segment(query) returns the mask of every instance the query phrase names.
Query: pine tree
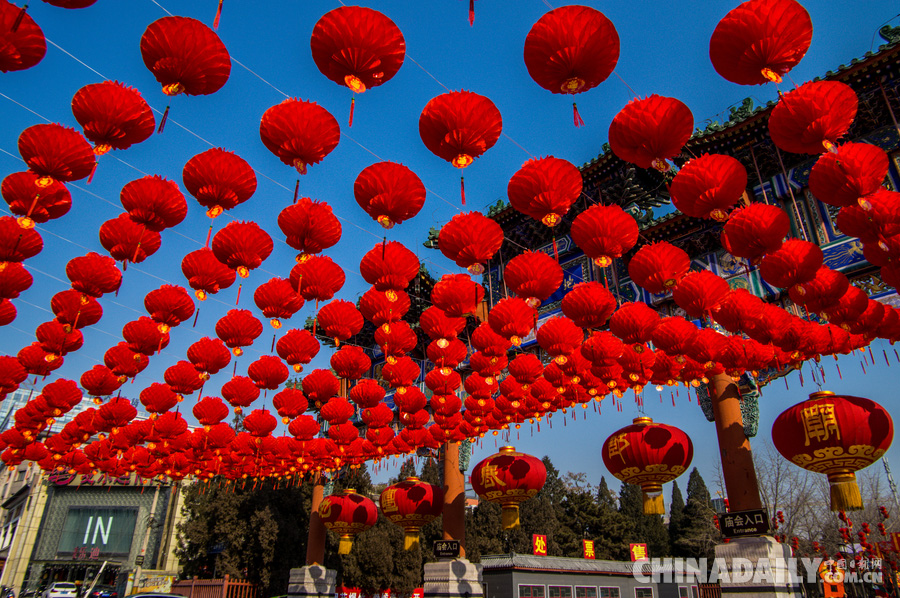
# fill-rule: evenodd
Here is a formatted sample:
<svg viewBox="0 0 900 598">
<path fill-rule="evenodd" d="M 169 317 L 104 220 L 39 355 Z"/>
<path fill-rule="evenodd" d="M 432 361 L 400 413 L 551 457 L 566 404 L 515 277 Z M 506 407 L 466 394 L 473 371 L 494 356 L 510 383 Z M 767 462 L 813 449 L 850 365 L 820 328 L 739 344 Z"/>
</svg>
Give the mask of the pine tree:
<svg viewBox="0 0 900 598">
<path fill-rule="evenodd" d="M 597 530 L 592 535 L 594 543 L 596 558 L 601 559 L 626 560 L 630 557 L 625 537 L 633 527 L 633 522 L 618 511 L 617 499 L 613 492 L 609 490 L 604 476 L 599 485 L 596 498 L 597 508 Z"/>
<path fill-rule="evenodd" d="M 432 548 L 435 541 L 442 539 L 443 531 L 442 515 L 439 515 L 437 518 L 422 528 L 420 538 L 422 559 L 426 562 L 432 562 L 436 560 L 433 554 Z M 443 484 L 442 477 L 442 466 L 440 462 L 435 459 L 428 458 L 423 465 L 419 476 L 422 481 L 436 486 L 442 488 Z M 468 530 L 467 533 L 467 557 L 469 552 L 468 545 Z"/>
<path fill-rule="evenodd" d="M 714 556 L 714 547 L 721 539 L 721 535 L 716 527 L 714 522 L 715 512 L 711 505 L 709 492 L 698 470 L 694 468 L 689 476 L 687 500 L 683 512 L 683 519 L 679 526 L 678 534 L 673 541 L 673 549 L 678 556 L 697 558 L 705 557 L 710 558 Z"/>
<path fill-rule="evenodd" d="M 625 544 L 636 543 L 646 543 L 650 558 L 669 556 L 669 540 L 666 528 L 663 523 L 661 515 L 643 515 L 643 498 L 640 486 L 623 483 L 619 498 L 619 512 L 628 519 L 634 525 L 625 535 Z"/>
<path fill-rule="evenodd" d="M 684 515 L 685 501 L 676 480 L 673 483 L 670 505 L 670 512 L 668 530 L 670 545 L 673 554 L 678 554 L 675 548 L 675 542 L 680 534 L 684 519 Z"/>
</svg>

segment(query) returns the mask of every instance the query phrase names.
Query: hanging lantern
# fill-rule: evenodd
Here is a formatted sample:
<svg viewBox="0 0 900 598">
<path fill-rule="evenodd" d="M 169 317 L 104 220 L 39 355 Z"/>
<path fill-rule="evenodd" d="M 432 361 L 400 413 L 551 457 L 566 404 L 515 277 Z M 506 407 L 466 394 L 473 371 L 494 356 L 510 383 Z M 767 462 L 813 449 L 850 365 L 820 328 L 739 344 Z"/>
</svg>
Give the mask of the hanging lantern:
<svg viewBox="0 0 900 598">
<path fill-rule="evenodd" d="M 206 427 L 214 426 L 222 421 L 228 416 L 230 412 L 228 408 L 219 397 L 207 396 L 196 403 L 192 409 L 193 414 L 200 424 Z"/>
<path fill-rule="evenodd" d="M 572 320 L 577 327 L 589 329 L 599 328 L 605 325 L 607 321 L 616 308 L 616 301 L 612 294 L 601 283 L 593 281 L 576 283 L 563 297 L 561 301 L 561 308 L 564 315 Z"/>
<path fill-rule="evenodd" d="M 869 143 L 845 143 L 837 147 L 836 151 L 822 154 L 816 162 L 809 174 L 809 188 L 811 193 L 822 202 L 838 207 L 853 205 L 864 201 L 864 197 L 876 192 L 881 188 L 888 171 L 888 157 L 886 152 L 880 148 Z"/>
<path fill-rule="evenodd" d="M 213 253 L 218 260 L 230 268 L 234 269 L 241 278 L 248 278 L 250 270 L 257 268 L 271 253 L 273 249 L 273 243 L 271 238 L 259 225 L 252 221 L 232 221 L 213 236 L 211 246 Z"/>
<path fill-rule="evenodd" d="M 729 284 L 724 279 L 708 270 L 702 270 L 689 273 L 675 288 L 673 292 L 673 298 L 676 304 L 683 309 L 693 318 L 702 319 L 722 301 L 730 290 Z"/>
<path fill-rule="evenodd" d="M 728 211 L 741 198 L 747 187 L 747 171 L 738 160 L 728 155 L 712 154 L 704 154 L 699 157 L 689 160 L 676 174 L 669 187 L 673 205 L 684 214 L 698 218 L 710 218 L 722 222 L 728 218 Z"/>
<path fill-rule="evenodd" d="M 246 201 L 255 193 L 257 186 L 257 178 L 251 166 L 235 153 L 219 148 L 212 148 L 194 156 L 185 164 L 182 174 L 185 187 L 191 195 L 195 197 L 200 205 L 207 209 L 207 215 L 214 218 L 225 210 L 229 210 Z"/>
<path fill-rule="evenodd" d="M 666 161 L 677 156 L 693 132 L 693 115 L 687 106 L 676 99 L 654 94 L 646 98 L 631 100 L 613 119 L 609 130 L 608 139 L 613 153 L 621 160 L 632 163 L 641 168 L 654 168 L 661 171 L 667 171 L 670 167 Z"/>
<path fill-rule="evenodd" d="M 222 385 L 221 392 L 222 396 L 228 403 L 234 407 L 234 412 L 238 414 L 242 413 L 243 408 L 247 407 L 259 397 L 260 390 L 250 378 L 241 376 L 234 376 L 229 381 Z"/>
<path fill-rule="evenodd" d="M 174 392 L 180 395 L 189 395 L 200 389 L 206 381 L 206 376 L 197 372 L 191 363 L 186 361 L 180 361 L 165 370 L 164 375 L 164 380 Z"/>
<path fill-rule="evenodd" d="M 411 301 L 409 295 L 403 291 L 394 291 L 389 298 L 385 293 L 372 287 L 360 297 L 358 308 L 365 319 L 377 327 L 387 323 L 398 321 L 404 317 L 411 307 Z"/>
<path fill-rule="evenodd" d="M 234 354 L 238 356 L 243 354 L 242 347 L 251 345 L 254 341 L 263 331 L 262 323 L 248 310 L 232 309 L 224 316 L 218 320 L 215 327 L 216 335 L 224 342 L 226 346 L 232 349 Z"/>
<path fill-rule="evenodd" d="M 617 205 L 594 205 L 579 214 L 573 221 L 570 233 L 573 241 L 597 266 L 606 267 L 612 264 L 612 259 L 620 257 L 636 245 L 639 234 L 638 226 L 634 218 Z"/>
<path fill-rule="evenodd" d="M 269 355 L 264 355 L 250 364 L 247 369 L 248 377 L 261 389 L 276 390 L 280 385 L 286 381 L 289 375 L 288 369 L 278 357 Z"/>
<path fill-rule="evenodd" d="M 104 294 L 117 291 L 121 285 L 122 274 L 115 265 L 115 261 L 109 257 L 100 255 L 94 252 L 90 252 L 84 256 L 71 258 L 66 265 L 66 274 L 72 284 L 72 288 L 92 297 L 100 297 Z"/>
<path fill-rule="evenodd" d="M 142 177 L 128 183 L 121 189 L 120 198 L 123 207 L 135 222 L 144 226 L 149 230 L 159 232 L 165 229 L 174 227 L 182 222 L 187 214 L 187 203 L 177 184 L 158 175 Z"/>
<path fill-rule="evenodd" d="M 610 318 L 609 323 L 610 331 L 617 336 L 625 343 L 633 345 L 635 350 L 642 350 L 642 346 L 650 340 L 653 332 L 660 322 L 659 314 L 653 309 L 641 302 L 623 303 Z"/>
<path fill-rule="evenodd" d="M 0 72 L 20 71 L 28 69 L 38 64 L 46 54 L 46 42 L 43 32 L 31 17 L 21 8 L 7 1 L 0 4 L 0 30 L 2 34 L 1 40 L 6 47 L 0 57 Z M 18 23 L 18 27 L 13 26 Z"/>
<path fill-rule="evenodd" d="M 80 379 L 81 385 L 88 394 L 96 398 L 110 395 L 121 387 L 124 381 L 112 373 L 110 369 L 104 365 L 98 364 L 91 369 L 84 372 Z M 3 389 L 2 381 L 0 381 L 0 390 Z"/>
<path fill-rule="evenodd" d="M 213 30 L 198 20 L 181 16 L 167 16 L 156 20 L 148 26 L 141 38 L 140 51 L 145 65 L 162 86 L 163 93 L 171 97 L 182 93 L 188 95 L 208 95 L 214 93 L 224 86 L 230 76 L 231 62 L 227 49 Z"/>
<path fill-rule="evenodd" d="M 302 371 L 302 366 L 308 363 L 317 355 L 320 348 L 319 342 L 309 331 L 305 330 L 291 329 L 284 336 L 277 341 L 275 349 L 279 356 L 298 373 Z"/>
<path fill-rule="evenodd" d="M 554 227 L 559 223 L 582 193 L 583 185 L 581 172 L 568 161 L 549 156 L 544 158 L 535 158 L 525 163 L 522 168 L 513 175 L 509 182 L 507 192 L 511 206 L 518 211 L 539 221 L 548 226 Z"/>
<path fill-rule="evenodd" d="M 314 406 L 319 409 L 332 398 L 337 395 L 340 389 L 340 381 L 328 370 L 317 369 L 313 371 L 304 378 L 302 382 L 302 389 L 305 395 Z"/>
<path fill-rule="evenodd" d="M 270 322 L 273 327 L 277 329 L 282 327 L 281 319 L 289 319 L 303 307 L 303 300 L 294 290 L 288 280 L 274 277 L 259 286 L 254 292 L 254 302 L 266 318 L 271 318 Z"/>
<path fill-rule="evenodd" d="M 789 288 L 809 282 L 814 279 L 823 262 L 823 252 L 817 244 L 807 241 L 795 239 L 791 239 L 783 243 L 777 251 L 768 253 L 761 261 L 759 269 L 761 277 L 769 284 L 781 288 Z"/>
<path fill-rule="evenodd" d="M 289 98 L 267 110 L 262 117 L 260 125 L 260 135 L 264 146 L 285 164 L 294 167 L 300 175 L 306 174 L 308 166 L 319 163 L 337 146 L 340 139 L 340 129 L 336 120 L 328 111 L 314 102 Z"/>
<path fill-rule="evenodd" d="M 799 63 L 806 53 L 811 43 L 813 30 L 809 13 L 796 0 L 749 0 L 732 9 L 717 25 L 710 40 L 709 55 L 714 68 L 726 80 L 743 85 L 757 85 L 769 82 L 781 83 L 783 76 Z"/>
<path fill-rule="evenodd" d="M 318 324 L 327 336 L 335 340 L 336 345 L 356 335 L 362 328 L 364 323 L 363 317 L 354 305 L 347 301 L 336 299 L 325 305 L 318 311 L 317 318 Z"/>
<path fill-rule="evenodd" d="M 33 283 L 33 278 L 26 268 L 20 263 L 16 262 L 0 262 L 0 299 L 13 299 L 18 297 L 20 293 L 30 288 Z"/>
<path fill-rule="evenodd" d="M 374 286 L 377 290 L 387 292 L 389 300 L 391 297 L 390 292 L 395 292 L 406 288 L 419 272 L 419 261 L 415 254 L 399 242 L 393 241 L 389 242 L 382 242 L 366 253 L 360 262 L 360 272 L 365 281 Z"/>
<path fill-rule="evenodd" d="M 466 268 L 473 274 L 480 274 L 484 272 L 484 263 L 491 259 L 500 248 L 504 240 L 503 231 L 498 223 L 478 212 L 458 213 L 447 223 L 441 227 L 438 240 L 438 247 L 443 255 L 455 262 L 458 266 Z"/>
<path fill-rule="evenodd" d="M 499 335 L 507 339 L 514 345 L 519 346 L 524 338 L 529 334 L 534 327 L 536 322 L 537 312 L 523 300 L 518 298 L 507 298 L 501 300 L 490 310 L 488 320 L 490 328 Z"/>
<path fill-rule="evenodd" d="M 831 511 L 859 510 L 863 508 L 862 498 L 855 478 L 855 472 L 875 462 L 889 449 L 893 438 L 893 424 L 891 416 L 882 406 L 868 399 L 834 394 L 828 391 L 811 393 L 809 399 L 791 407 L 776 418 L 772 431 L 773 441 L 780 454 L 795 464 L 810 471 L 827 474 L 831 491 Z"/>
<path fill-rule="evenodd" d="M 672 481 L 686 471 L 692 461 L 693 453 L 693 446 L 689 437 L 679 429 L 665 424 L 655 423 L 648 417 L 639 417 L 634 419 L 633 424 L 615 432 L 603 443 L 602 456 L 604 464 L 611 474 L 626 483 L 640 485 L 644 495 L 643 512 L 647 515 L 665 515 L 665 507 L 662 492 L 662 484 Z"/>
<path fill-rule="evenodd" d="M 579 348 L 584 338 L 584 332 L 569 319 L 565 317 L 551 317 L 546 320 L 537 331 L 536 336 L 538 344 L 547 354 L 553 357 L 556 363 L 563 364 L 567 362 L 569 356 Z"/>
<path fill-rule="evenodd" d="M 149 357 L 157 353 L 168 346 L 170 339 L 167 331 L 161 331 L 157 323 L 150 318 L 142 315 L 138 320 L 132 321 L 125 324 L 122 330 L 123 339 L 128 343 L 129 348 L 137 353 L 141 353 Z"/>
<path fill-rule="evenodd" d="M 339 221 L 327 203 L 314 201 L 308 198 L 300 198 L 297 202 L 284 208 L 279 214 L 277 221 L 279 227 L 285 235 L 287 244 L 299 252 L 298 261 L 310 254 L 316 254 L 335 245 L 341 239 L 342 229 Z"/>
<path fill-rule="evenodd" d="M 723 247 L 734 256 L 748 259 L 755 264 L 765 255 L 777 251 L 782 245 L 784 239 L 790 232 L 790 220 L 786 212 L 777 206 L 758 203 L 753 203 L 732 213 L 725 224 L 721 237 Z"/>
<path fill-rule="evenodd" d="M 324 526 L 340 537 L 338 554 L 350 554 L 354 537 L 372 527 L 377 521 L 378 514 L 375 503 L 366 497 L 356 493 L 354 489 L 345 489 L 341 495 L 332 495 L 325 497 L 319 507 L 318 512 Z"/>
<path fill-rule="evenodd" d="M 536 308 L 561 287 L 563 280 L 563 271 L 558 262 L 545 253 L 541 252 L 526 251 L 510 260 L 506 265 L 503 273 L 505 285 L 518 296 L 524 299 L 529 306 Z"/>
<path fill-rule="evenodd" d="M 350 345 L 345 345 L 333 354 L 330 359 L 330 364 L 332 368 L 339 377 L 348 380 L 358 380 L 369 371 L 372 365 L 371 359 L 361 348 Z"/>
<path fill-rule="evenodd" d="M 117 217 L 106 221 L 100 226 L 99 233 L 100 243 L 110 254 L 113 259 L 124 263 L 123 267 L 127 266 L 127 262 L 140 263 L 158 250 L 161 244 L 161 238 L 159 233 L 146 228 L 132 220 L 129 214 L 123 213 Z"/>
<path fill-rule="evenodd" d="M 519 527 L 519 504 L 533 497 L 541 490 L 546 480 L 546 468 L 541 460 L 527 454 L 516 452 L 514 447 L 506 446 L 501 448 L 499 453 L 490 456 L 476 465 L 471 474 L 470 481 L 473 489 L 482 499 L 500 504 L 502 508 L 502 519 L 503 529 L 514 529 Z"/>
<path fill-rule="evenodd" d="M 496 333 L 487 322 L 482 322 L 472 333 L 470 339 L 471 346 L 489 356 L 505 356 L 511 345 L 510 341 L 504 337 Z"/>
<path fill-rule="evenodd" d="M 337 292 L 342 288 L 345 282 L 345 274 L 342 268 L 329 257 L 322 255 L 310 255 L 293 267 L 290 274 L 290 284 L 296 293 L 306 300 L 325 301 L 332 299 Z"/>
<path fill-rule="evenodd" d="M 77 91 L 72 100 L 72 109 L 74 117 L 82 127 L 86 138 L 95 144 L 94 151 L 95 155 L 103 155 L 112 149 L 121 150 L 128 149 L 131 145 L 145 141 L 152 135 L 155 129 L 155 120 L 151 109 L 138 91 L 117 81 L 105 81 L 100 83 L 86 85 Z"/>
<path fill-rule="evenodd" d="M 31 171 L 39 177 L 35 182 L 38 188 L 44 188 L 52 185 L 54 181 L 65 183 L 86 178 L 92 173 L 96 163 L 95 155 L 89 143 L 76 130 L 57 124 L 37 124 L 23 130 L 18 139 L 18 150 Z"/>
<path fill-rule="evenodd" d="M 208 337 L 204 337 L 190 345 L 187 351 L 187 358 L 194 366 L 197 371 L 210 375 L 214 375 L 227 366 L 231 360 L 231 353 L 220 339 L 212 339 Z"/>
<path fill-rule="evenodd" d="M 395 224 L 399 224 L 416 216 L 425 202 L 426 192 L 424 185 L 414 172 L 401 164 L 390 162 L 378 162 L 364 169 L 357 177 L 354 183 L 354 196 L 357 202 L 366 213 L 386 229 L 392 228 Z"/>
<path fill-rule="evenodd" d="M 230 287 L 236 279 L 236 272 L 218 260 L 210 248 L 203 248 L 189 253 L 182 260 L 181 269 L 191 288 L 195 289 L 195 296 L 202 301 L 206 299 L 209 294 L 216 294 L 222 289 Z"/>
<path fill-rule="evenodd" d="M 778 103 L 772 110 L 768 123 L 770 136 L 774 144 L 783 151 L 799 154 L 819 154 L 827 150 L 832 150 L 839 138 L 846 134 L 856 116 L 859 100 L 851 87 L 841 82 L 824 80 L 808 82 L 782 96 Z"/>
<path fill-rule="evenodd" d="M 39 177 L 30 171 L 12 173 L 5 177 L 0 185 L 0 193 L 9 206 L 9 210 L 18 217 L 17 222 L 24 228 L 31 228 L 36 223 L 43 223 L 63 216 L 69 212 L 72 204 L 71 196 L 65 185 L 57 181 L 53 181 L 50 185 L 44 188 L 39 188 L 36 183 Z"/>
<path fill-rule="evenodd" d="M 659 294 L 671 289 L 688 273 L 690 265 L 690 258 L 685 251 L 669 243 L 663 241 L 642 246 L 634 255 L 628 263 L 628 272 L 632 280 L 651 294 Z"/>
</svg>

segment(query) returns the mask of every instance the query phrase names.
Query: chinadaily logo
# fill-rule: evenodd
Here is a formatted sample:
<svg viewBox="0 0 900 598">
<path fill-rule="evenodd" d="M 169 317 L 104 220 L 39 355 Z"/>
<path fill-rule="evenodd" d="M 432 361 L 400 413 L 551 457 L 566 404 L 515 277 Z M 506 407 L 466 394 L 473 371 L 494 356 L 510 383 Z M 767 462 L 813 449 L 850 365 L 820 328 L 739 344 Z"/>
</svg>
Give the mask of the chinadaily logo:
<svg viewBox="0 0 900 598">
<path fill-rule="evenodd" d="M 739 558 L 727 559 L 653 558 L 655 559 L 634 562 L 632 570 L 634 578 L 641 583 L 707 583 L 769 585 L 794 585 L 802 581 L 816 583 L 820 580 L 830 584 L 851 583 L 859 582 L 881 584 L 883 577 L 880 559 L 844 560 L 825 560 L 821 558 L 771 559 L 764 558 L 757 560 Z"/>
</svg>

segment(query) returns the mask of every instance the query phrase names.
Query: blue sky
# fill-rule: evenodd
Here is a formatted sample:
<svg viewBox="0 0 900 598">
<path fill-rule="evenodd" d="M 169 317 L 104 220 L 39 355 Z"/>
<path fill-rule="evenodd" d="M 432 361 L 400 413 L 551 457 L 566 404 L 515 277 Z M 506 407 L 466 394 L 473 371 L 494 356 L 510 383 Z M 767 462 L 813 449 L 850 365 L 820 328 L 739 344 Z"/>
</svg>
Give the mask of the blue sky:
<svg viewBox="0 0 900 598">
<path fill-rule="evenodd" d="M 708 40 L 718 20 L 738 3 L 704 0 L 689 2 L 584 2 L 604 12 L 617 27 L 622 45 L 616 75 L 576 99 L 586 127 L 573 128 L 571 98 L 546 92 L 529 78 L 522 59 L 522 43 L 531 26 L 551 6 L 540 0 L 476 1 L 475 27 L 469 27 L 465 0 L 361 2 L 386 14 L 401 28 L 407 42 L 407 59 L 394 79 L 357 97 L 354 127 L 346 128 L 351 92 L 327 80 L 313 65 L 308 40 L 317 18 L 343 3 L 325 0 L 252 2 L 225 1 L 219 34 L 234 60 L 229 82 L 213 96 L 173 98 L 166 132 L 128 150 L 103 156 L 92 184 L 81 181 L 72 186 L 73 208 L 64 218 L 40 226 L 45 251 L 25 263 L 36 284 L 17 301 L 18 320 L 0 331 L 0 353 L 13 354 L 33 340 L 35 326 L 51 318 L 49 298 L 68 286 L 64 272 L 66 260 L 89 251 L 103 252 L 96 233 L 101 223 L 121 213 L 117 195 L 124 183 L 147 174 L 160 174 L 181 184 L 181 168 L 190 157 L 215 145 L 238 153 L 256 169 L 260 184 L 254 198 L 215 221 L 216 231 L 233 218 L 257 220 L 276 240 L 273 254 L 244 284 L 240 307 L 253 310 L 252 289 L 273 276 L 287 277 L 295 257 L 275 223 L 278 212 L 290 202 L 297 176 L 262 146 L 258 130 L 262 112 L 290 95 L 325 105 L 340 123 L 343 135 L 337 149 L 300 179 L 300 194 L 330 203 L 342 220 L 344 237 L 328 254 L 344 267 L 348 281 L 339 297 L 353 300 L 366 289 L 357 269 L 360 257 L 384 237 L 406 243 L 437 277 L 460 270 L 436 252 L 421 247 L 430 227 L 439 227 L 460 210 L 458 171 L 426 150 L 418 135 L 418 116 L 429 99 L 448 90 L 467 89 L 489 97 L 503 114 L 504 136 L 465 172 L 468 209 L 480 209 L 504 197 L 509 177 L 531 156 L 555 155 L 580 165 L 599 154 L 613 116 L 635 93 L 672 95 L 692 109 L 696 126 L 727 118 L 728 108 L 750 95 L 759 103 L 775 98 L 775 86 L 745 88 L 726 82 L 715 73 L 708 59 Z M 168 101 L 141 60 L 138 43 L 146 25 L 170 12 L 212 23 L 217 0 L 101 0 L 86 10 L 65 10 L 35 1 L 28 10 L 50 41 L 46 58 L 31 70 L 0 75 L 0 177 L 23 168 L 15 144 L 23 128 L 47 120 L 77 127 L 70 110 L 71 97 L 81 86 L 110 78 L 138 88 L 151 106 L 162 111 Z M 142 264 L 128 268 L 119 297 L 103 297 L 104 318 L 85 332 L 85 347 L 69 356 L 54 376 L 74 379 L 100 361 L 105 350 L 121 339 L 121 325 L 144 314 L 142 296 L 165 282 L 186 285 L 179 266 L 182 255 L 202 246 L 210 222 L 194 199 L 188 195 L 189 215 L 181 225 L 163 233 L 162 249 Z M 808 55 L 790 75 L 798 85 L 878 46 L 877 28 L 897 14 L 896 2 L 869 0 L 865 2 L 806 1 L 815 31 Z M 548 454 L 561 471 L 585 471 L 594 483 L 605 473 L 599 454 L 599 442 L 637 414 L 628 396 L 621 414 L 605 402 L 602 417 L 589 410 L 589 419 L 523 434 L 518 448 L 540 455 Z M 386 233 L 354 203 L 352 183 L 362 168 L 382 159 L 402 162 L 416 172 L 428 188 L 427 202 L 418 216 Z M 189 343 L 213 332 L 215 321 L 234 305 L 237 285 L 200 304 L 198 323 L 173 329 L 171 345 L 123 392 L 133 398 L 183 356 Z M 717 453 L 713 427 L 682 391 L 674 409 L 666 389 L 661 405 L 652 387 L 645 395 L 646 412 L 657 420 L 682 426 L 695 439 L 695 463 L 711 478 Z M 830 390 L 875 398 L 892 410 L 889 388 L 900 366 L 888 347 L 892 367 L 885 366 L 880 342 L 875 344 L 876 364 L 862 377 L 859 355 L 841 358 L 842 382 L 831 358 L 823 361 Z M 796 374 L 764 390 L 761 435 L 766 437 L 776 414 L 815 389 L 807 372 L 803 389 Z M 257 356 L 268 353 L 273 333 L 267 324 L 263 336 L 238 361 L 238 374 Z M 231 369 L 208 382 L 206 392 L 215 395 Z M 299 325 L 315 308 L 308 304 L 289 324 Z M 328 349 L 309 367 L 327 367 Z M 477 455 L 493 453 L 493 439 Z"/>
</svg>

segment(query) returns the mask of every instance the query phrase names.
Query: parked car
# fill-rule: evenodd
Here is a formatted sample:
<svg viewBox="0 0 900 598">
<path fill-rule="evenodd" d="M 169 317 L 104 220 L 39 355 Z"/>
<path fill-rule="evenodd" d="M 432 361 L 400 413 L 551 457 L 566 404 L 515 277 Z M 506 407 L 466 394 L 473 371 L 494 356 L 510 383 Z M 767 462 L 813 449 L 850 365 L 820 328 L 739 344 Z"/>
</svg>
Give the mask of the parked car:
<svg viewBox="0 0 900 598">
<path fill-rule="evenodd" d="M 78 592 L 76 584 L 71 582 L 54 582 L 41 594 L 41 598 L 76 598 Z"/>
<path fill-rule="evenodd" d="M 118 598 L 118 594 L 116 589 L 114 586 L 104 585 L 96 585 L 90 593 L 87 598 Z"/>
</svg>

